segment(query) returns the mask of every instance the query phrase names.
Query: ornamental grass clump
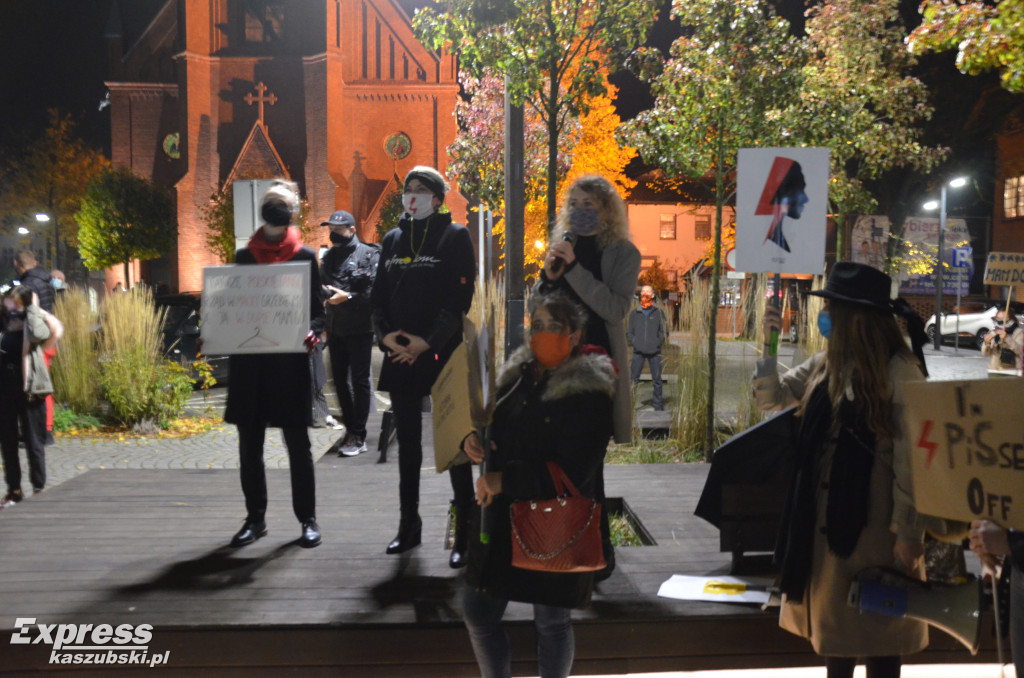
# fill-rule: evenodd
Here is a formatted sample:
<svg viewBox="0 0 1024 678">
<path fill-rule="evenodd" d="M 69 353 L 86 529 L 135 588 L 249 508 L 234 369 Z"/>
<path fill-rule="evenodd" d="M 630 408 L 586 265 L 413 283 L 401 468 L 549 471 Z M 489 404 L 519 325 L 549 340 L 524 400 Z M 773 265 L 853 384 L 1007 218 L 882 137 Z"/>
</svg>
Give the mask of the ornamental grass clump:
<svg viewBox="0 0 1024 678">
<path fill-rule="evenodd" d="M 166 427 L 170 420 L 180 415 L 188 401 L 193 381 L 183 367 L 162 357 L 162 330 L 165 313 L 156 309 L 151 292 L 147 288 L 139 287 L 127 293 L 110 295 L 105 301 L 101 315 L 101 333 L 99 345 L 100 382 L 113 415 L 120 424 L 143 432 Z"/>
<path fill-rule="evenodd" d="M 100 385 L 100 371 L 96 349 L 98 319 L 96 312 L 86 292 L 78 289 L 72 288 L 57 296 L 53 313 L 63 322 L 64 334 L 51 368 L 56 400 L 67 405 L 70 410 L 82 414 L 92 414 L 97 412 L 101 394 Z"/>
<path fill-rule="evenodd" d="M 707 283 L 694 274 L 690 279 L 687 291 L 682 295 L 680 311 L 682 338 L 677 370 L 678 406 L 674 413 L 675 437 L 682 453 L 703 448 L 705 435 L 705 416 L 708 400 L 709 385 L 708 336 L 709 327 L 708 320 L 714 308 L 711 302 Z"/>
</svg>

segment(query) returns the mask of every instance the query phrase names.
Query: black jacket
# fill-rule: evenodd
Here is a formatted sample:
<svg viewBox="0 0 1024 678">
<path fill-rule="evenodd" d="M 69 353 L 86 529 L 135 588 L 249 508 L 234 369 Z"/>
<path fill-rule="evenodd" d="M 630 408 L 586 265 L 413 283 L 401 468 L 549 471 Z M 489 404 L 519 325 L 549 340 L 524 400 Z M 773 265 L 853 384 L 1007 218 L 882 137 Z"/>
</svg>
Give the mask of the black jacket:
<svg viewBox="0 0 1024 678">
<path fill-rule="evenodd" d="M 664 313 L 657 306 L 653 306 L 649 316 L 643 308 L 638 306 L 628 317 L 627 338 L 634 352 L 645 355 L 654 355 L 660 353 L 665 340 L 667 325 Z"/>
<path fill-rule="evenodd" d="M 604 500 L 601 479 L 605 452 L 612 434 L 612 399 L 615 387 L 615 366 L 606 354 L 575 355 L 538 381 L 529 348 L 521 347 L 506 364 L 498 381 L 498 399 L 491 430 L 495 447 L 487 470 L 502 472 L 502 492 L 487 510 L 495 512 L 489 546 L 480 545 L 478 526 L 470 538 L 468 582 L 498 598 L 566 607 L 578 607 L 588 603 L 594 584 L 594 573 L 549 573 L 523 570 L 511 567 L 511 535 L 509 509 L 513 500 L 554 498 L 555 492 L 545 462 L 554 461 L 560 465 L 581 494 L 595 500 Z"/>
<path fill-rule="evenodd" d="M 226 422 L 241 425 L 263 424 L 272 427 L 295 427 L 311 425 L 312 395 L 309 357 L 304 353 L 276 353 L 272 354 L 239 354 L 230 356 L 228 395 L 224 418 Z M 325 319 L 316 254 L 309 247 L 303 247 L 290 261 L 308 261 L 311 269 L 310 306 L 311 330 L 317 333 L 323 332 Z M 236 263 L 243 265 L 257 264 L 256 260 L 247 248 L 236 252 Z"/>
<path fill-rule="evenodd" d="M 382 366 L 378 389 L 383 391 L 413 393 L 426 396 L 440 371 L 462 338 L 462 315 L 469 311 L 474 291 L 476 270 L 472 240 L 466 227 L 452 223 L 450 214 L 433 214 L 429 219 L 414 222 L 405 216 L 383 239 L 377 274 L 371 295 L 372 317 L 375 333 L 383 351 L 383 337 L 398 329 L 427 340 L 433 355 L 424 352 L 412 365 L 397 365 L 386 356 Z"/>
<path fill-rule="evenodd" d="M 40 266 L 35 267 L 27 270 L 20 277 L 20 283 L 31 288 L 39 298 L 39 306 L 44 310 L 51 313 L 53 312 L 55 297 L 55 290 L 51 283 L 51 277 L 48 271 Z"/>
<path fill-rule="evenodd" d="M 347 336 L 372 332 L 370 297 L 377 270 L 380 251 L 380 245 L 361 243 L 354 235 L 352 241 L 346 245 L 336 245 L 330 248 L 324 256 L 321 265 L 322 284 L 336 287 L 349 293 L 349 299 L 342 304 L 326 304 L 326 331 L 333 336 Z M 325 299 L 330 296 L 324 292 Z"/>
</svg>

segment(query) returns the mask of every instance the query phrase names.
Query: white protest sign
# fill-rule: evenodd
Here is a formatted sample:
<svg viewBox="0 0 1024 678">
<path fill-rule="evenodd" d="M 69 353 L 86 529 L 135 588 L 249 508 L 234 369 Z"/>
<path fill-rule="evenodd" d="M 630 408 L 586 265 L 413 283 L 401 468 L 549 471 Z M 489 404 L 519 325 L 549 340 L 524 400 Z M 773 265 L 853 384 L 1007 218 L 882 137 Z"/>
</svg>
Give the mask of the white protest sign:
<svg viewBox="0 0 1024 678">
<path fill-rule="evenodd" d="M 1018 253 L 992 252 L 988 255 L 984 277 L 984 284 L 991 285 L 1024 285 L 1024 254 Z"/>
<path fill-rule="evenodd" d="M 819 274 L 824 273 L 827 218 L 829 163 L 829 150 L 821 148 L 750 148 L 738 150 L 736 214 L 736 269 L 748 272 Z"/>
<path fill-rule="evenodd" d="M 201 333 L 204 354 L 305 353 L 304 341 L 310 326 L 310 296 L 311 274 L 309 261 L 277 264 L 212 266 L 203 268 L 202 313 Z"/>
<path fill-rule="evenodd" d="M 915 504 L 919 513 L 963 521 L 989 519 L 1005 527 L 1024 529 L 1024 417 L 1019 416 L 1024 404 L 1024 378 L 967 381 L 915 382 L 905 384 L 906 404 L 903 426 L 911 445 L 911 466 Z"/>
</svg>

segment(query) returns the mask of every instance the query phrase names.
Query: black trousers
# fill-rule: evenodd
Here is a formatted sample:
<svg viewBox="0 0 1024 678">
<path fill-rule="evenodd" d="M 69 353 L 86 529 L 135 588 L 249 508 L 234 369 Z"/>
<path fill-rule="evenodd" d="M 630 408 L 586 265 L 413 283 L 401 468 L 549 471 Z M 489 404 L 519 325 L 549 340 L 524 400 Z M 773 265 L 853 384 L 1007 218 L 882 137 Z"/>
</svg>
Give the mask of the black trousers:
<svg viewBox="0 0 1024 678">
<path fill-rule="evenodd" d="M 901 671 L 901 656 L 882 656 L 880 657 L 865 657 L 866 678 L 899 678 Z M 827 678 L 852 678 L 857 662 L 857 658 L 849 657 L 826 657 Z"/>
<path fill-rule="evenodd" d="M 366 427 L 372 394 L 371 375 L 371 358 L 373 342 L 373 333 L 365 333 L 345 336 L 328 335 L 328 345 L 333 379 L 342 414 L 342 420 L 346 427 L 346 434 L 351 434 L 365 439 L 367 432 Z M 351 385 L 348 381 L 351 374 Z"/>
<path fill-rule="evenodd" d="M 20 375 L 10 375 L 5 373 L 0 384 L 0 452 L 3 460 L 5 480 L 8 492 L 13 492 L 21 488 L 22 473 L 18 450 L 18 437 L 19 423 L 24 434 L 24 439 L 28 461 L 30 481 L 34 490 L 44 489 L 46 483 L 45 452 L 46 420 L 46 406 L 44 397 L 30 398 L 22 391 Z"/>
<path fill-rule="evenodd" d="M 264 520 L 267 504 L 267 492 L 265 468 L 263 455 L 266 425 L 238 425 L 241 485 L 245 499 L 248 519 Z M 306 426 L 296 427 L 282 427 L 282 433 L 288 450 L 293 508 L 296 518 L 301 522 L 307 522 L 315 518 L 315 484 L 314 469 L 308 432 Z"/>
<path fill-rule="evenodd" d="M 411 394 L 391 392 L 391 400 L 397 434 L 399 463 L 399 488 L 400 508 L 403 515 L 417 514 L 419 501 L 420 473 L 423 455 L 422 448 L 422 409 L 423 397 Z M 455 501 L 457 506 L 468 506 L 474 503 L 472 464 L 467 463 L 454 466 L 448 471 Z"/>
</svg>

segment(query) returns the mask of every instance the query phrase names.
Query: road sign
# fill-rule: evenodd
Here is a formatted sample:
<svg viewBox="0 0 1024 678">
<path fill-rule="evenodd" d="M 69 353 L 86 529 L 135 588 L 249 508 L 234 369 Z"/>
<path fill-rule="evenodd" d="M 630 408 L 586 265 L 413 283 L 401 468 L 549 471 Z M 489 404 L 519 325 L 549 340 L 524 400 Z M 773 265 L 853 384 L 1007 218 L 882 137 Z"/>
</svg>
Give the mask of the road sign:
<svg viewBox="0 0 1024 678">
<path fill-rule="evenodd" d="M 727 252 L 725 257 L 725 261 L 727 268 L 731 271 L 735 271 L 736 253 L 735 248 L 730 248 Z"/>
<path fill-rule="evenodd" d="M 970 268 L 972 264 L 972 260 L 973 252 L 970 246 L 954 247 L 952 251 L 953 256 L 952 267 L 957 268 Z"/>
</svg>

